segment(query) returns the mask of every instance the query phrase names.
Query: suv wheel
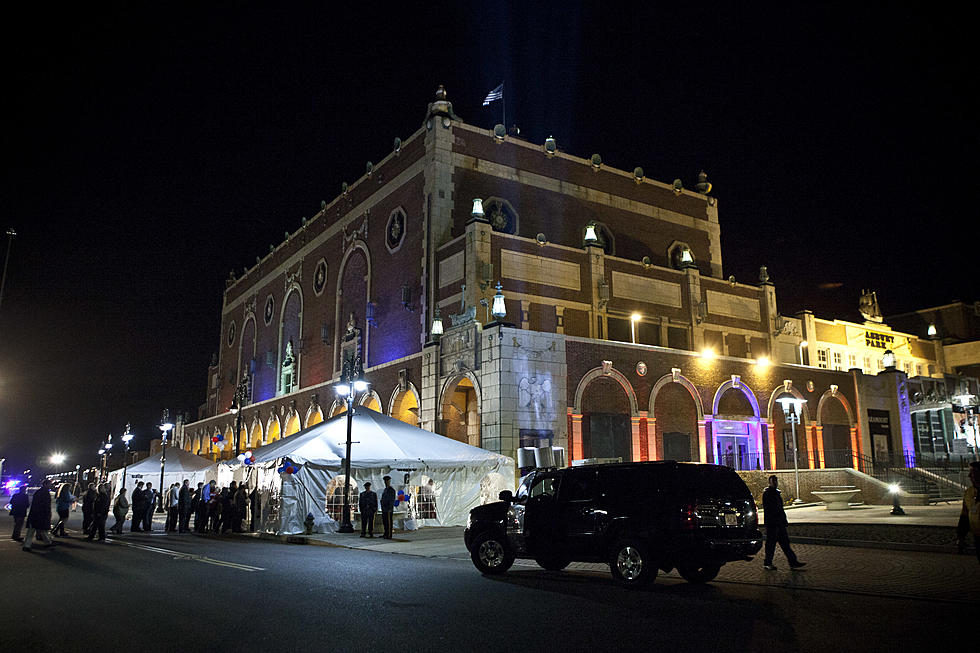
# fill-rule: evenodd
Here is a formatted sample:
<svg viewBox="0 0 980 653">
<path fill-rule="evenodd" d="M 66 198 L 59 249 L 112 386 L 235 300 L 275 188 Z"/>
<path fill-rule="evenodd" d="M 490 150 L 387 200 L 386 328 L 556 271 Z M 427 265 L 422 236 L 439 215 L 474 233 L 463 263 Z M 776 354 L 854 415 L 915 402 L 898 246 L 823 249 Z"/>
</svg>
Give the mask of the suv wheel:
<svg viewBox="0 0 980 653">
<path fill-rule="evenodd" d="M 654 581 L 658 570 L 645 545 L 636 539 L 622 539 L 612 548 L 609 565 L 613 576 L 620 584 L 629 587 L 642 587 Z"/>
<path fill-rule="evenodd" d="M 556 555 L 550 555 L 546 556 L 540 556 L 534 559 L 538 565 L 547 570 L 552 571 L 558 571 L 562 570 L 569 565 L 571 561 L 567 558 Z"/>
<path fill-rule="evenodd" d="M 688 566 L 678 567 L 678 573 L 687 581 L 693 583 L 705 583 L 714 579 L 720 571 L 721 565 L 707 565 L 703 566 Z"/>
<path fill-rule="evenodd" d="M 510 568 L 514 561 L 514 556 L 508 552 L 505 542 L 499 537 L 492 533 L 484 533 L 477 537 L 471 549 L 471 558 L 476 568 L 484 574 L 492 575 L 505 573 Z"/>
</svg>

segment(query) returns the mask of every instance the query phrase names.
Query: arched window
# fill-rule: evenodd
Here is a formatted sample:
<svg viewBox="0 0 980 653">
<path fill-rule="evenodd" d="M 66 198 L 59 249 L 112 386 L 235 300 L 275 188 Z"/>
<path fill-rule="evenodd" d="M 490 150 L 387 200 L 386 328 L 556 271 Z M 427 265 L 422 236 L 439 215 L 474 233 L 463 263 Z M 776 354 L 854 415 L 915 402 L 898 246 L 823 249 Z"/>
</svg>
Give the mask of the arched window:
<svg viewBox="0 0 980 653">
<path fill-rule="evenodd" d="M 280 325 L 279 378 L 277 394 L 281 395 L 291 393 L 299 388 L 299 373 L 300 369 L 299 352 L 296 347 L 301 343 L 302 321 L 302 297 L 300 291 L 294 288 L 288 295 L 283 305 L 282 316 Z"/>
</svg>

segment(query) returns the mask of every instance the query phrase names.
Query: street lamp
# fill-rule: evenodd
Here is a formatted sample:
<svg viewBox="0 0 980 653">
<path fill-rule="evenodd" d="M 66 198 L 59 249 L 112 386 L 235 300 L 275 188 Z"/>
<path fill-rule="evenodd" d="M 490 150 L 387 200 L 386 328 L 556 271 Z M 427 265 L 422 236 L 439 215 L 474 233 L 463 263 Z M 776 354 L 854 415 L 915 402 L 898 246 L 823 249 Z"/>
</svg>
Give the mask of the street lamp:
<svg viewBox="0 0 980 653">
<path fill-rule="evenodd" d="M 62 453 L 55 453 L 50 456 L 50 463 L 55 466 L 58 467 L 65 462 L 66 456 Z"/>
<path fill-rule="evenodd" d="M 893 498 L 893 509 L 889 514 L 899 516 L 906 514 L 900 505 L 899 494 L 901 489 L 899 484 L 895 483 L 889 485 L 889 492 Z"/>
<path fill-rule="evenodd" d="M 127 424 L 126 429 L 122 437 L 125 446 L 124 459 L 124 473 L 121 487 L 126 489 L 126 483 L 128 463 L 129 445 L 134 436 L 130 431 L 130 424 Z"/>
<path fill-rule="evenodd" d="M 164 484 L 164 474 L 166 457 L 167 439 L 167 435 L 174 425 L 169 422 L 169 409 L 163 411 L 162 421 L 159 427 L 162 433 L 162 452 L 161 461 L 160 484 L 159 498 L 157 512 L 164 512 L 163 502 Z"/>
<path fill-rule="evenodd" d="M 233 398 L 233 402 L 230 408 L 230 412 L 236 416 L 236 427 L 234 437 L 234 453 L 236 457 L 239 455 L 240 445 L 240 439 L 242 424 L 242 409 L 248 397 L 248 390 L 249 378 L 247 374 L 242 377 L 237 387 Z"/>
<path fill-rule="evenodd" d="M 335 387 L 336 394 L 345 401 L 347 410 L 347 431 L 346 442 L 345 475 L 343 498 L 342 521 L 337 531 L 343 533 L 353 533 L 354 529 L 352 524 L 349 491 L 350 493 L 350 477 L 352 434 L 352 421 L 354 406 L 354 399 L 357 393 L 365 391 L 369 385 L 364 378 L 362 362 L 359 354 L 344 361 L 340 382 Z"/>
<path fill-rule="evenodd" d="M 804 399 L 783 396 L 775 400 L 782 406 L 786 420 L 791 424 L 793 447 L 793 457 L 796 487 L 796 496 L 793 502 L 795 505 L 804 503 L 800 497 L 798 458 L 798 452 L 796 430 L 796 424 L 800 422 L 800 417 L 803 405 L 807 401 Z"/>
</svg>

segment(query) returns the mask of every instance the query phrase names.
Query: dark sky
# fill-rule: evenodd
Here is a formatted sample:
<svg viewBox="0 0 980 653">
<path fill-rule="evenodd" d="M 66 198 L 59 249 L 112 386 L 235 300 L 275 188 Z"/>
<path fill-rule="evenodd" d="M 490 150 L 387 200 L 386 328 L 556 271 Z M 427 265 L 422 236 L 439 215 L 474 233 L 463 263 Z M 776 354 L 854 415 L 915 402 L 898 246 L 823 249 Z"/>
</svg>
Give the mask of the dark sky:
<svg viewBox="0 0 980 653">
<path fill-rule="evenodd" d="M 808 307 L 822 317 L 854 319 L 860 289 L 874 288 L 886 315 L 976 297 L 973 268 L 978 107 L 975 34 L 956 12 L 851 2 L 828 6 L 734 3 L 685 11 L 673 3 L 566 3 L 422 3 L 405 9 L 346 10 L 329 3 L 140 4 L 134 7 L 8 8 L 3 24 L 3 227 L 15 227 L 0 318 L 0 454 L 16 472 L 54 451 L 68 452 L 68 466 L 94 464 L 99 442 L 132 422 L 138 448 L 154 436 L 162 408 L 193 413 L 205 397 L 207 364 L 218 344 L 221 295 L 228 272 L 249 265 L 364 170 L 419 127 L 437 85 L 445 84 L 457 113 L 468 123 L 489 128 L 500 121 L 500 103 L 482 108 L 484 94 L 505 80 L 507 116 L 532 143 L 553 135 L 563 150 L 585 158 L 599 152 L 607 164 L 669 183 L 678 176 L 691 188 L 703 167 L 719 201 L 725 274 L 754 283 L 760 265 L 768 265 L 783 315 Z"/>
</svg>

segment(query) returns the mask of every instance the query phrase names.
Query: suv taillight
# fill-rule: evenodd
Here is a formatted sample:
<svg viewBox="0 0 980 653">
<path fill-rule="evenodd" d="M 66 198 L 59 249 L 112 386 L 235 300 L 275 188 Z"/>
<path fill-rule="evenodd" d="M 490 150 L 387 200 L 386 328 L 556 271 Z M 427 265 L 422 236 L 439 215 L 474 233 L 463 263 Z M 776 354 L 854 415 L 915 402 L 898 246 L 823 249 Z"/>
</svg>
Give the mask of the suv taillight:
<svg viewBox="0 0 980 653">
<path fill-rule="evenodd" d="M 683 530 L 693 530 L 698 527 L 697 504 L 693 502 L 690 502 L 682 506 L 680 520 L 680 528 Z"/>
</svg>

